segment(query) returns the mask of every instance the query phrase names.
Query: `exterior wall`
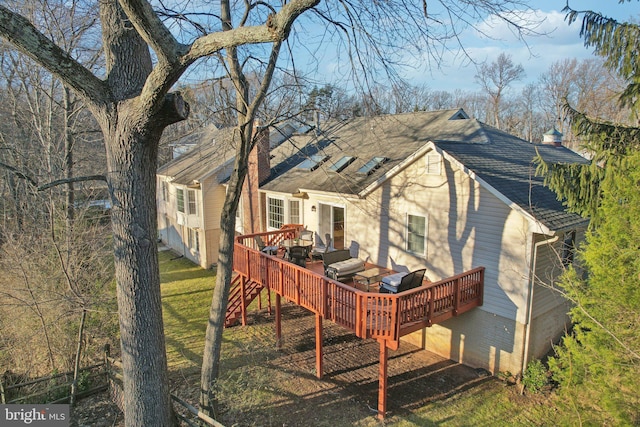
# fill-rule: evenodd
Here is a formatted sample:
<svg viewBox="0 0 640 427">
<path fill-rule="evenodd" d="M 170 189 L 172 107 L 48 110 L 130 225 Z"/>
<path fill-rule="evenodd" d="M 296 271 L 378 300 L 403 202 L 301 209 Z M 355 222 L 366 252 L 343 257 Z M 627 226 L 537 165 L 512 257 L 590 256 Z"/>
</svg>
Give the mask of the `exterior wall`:
<svg viewBox="0 0 640 427">
<path fill-rule="evenodd" d="M 562 264 L 562 234 L 554 244 L 541 244 L 536 253 L 535 278 L 532 299 L 532 308 L 529 344 L 527 355 L 528 361 L 545 356 L 551 349 L 553 344 L 557 343 L 570 324 L 570 319 L 567 314 L 571 306 L 569 302 L 556 289 L 558 285 L 556 281 L 564 268 Z M 577 245 L 584 240 L 584 230 L 578 230 L 576 238 Z M 543 241 L 546 236 L 536 235 L 536 241 Z"/>
<path fill-rule="evenodd" d="M 191 188 L 171 184 L 166 177 L 158 176 L 157 195 L 159 237 L 164 244 L 172 249 L 177 253 L 184 256 L 204 268 L 209 268 L 217 259 L 217 250 L 218 240 L 215 238 L 215 247 L 210 246 L 211 239 L 206 238 L 211 234 L 205 227 L 213 225 L 219 227 L 219 210 L 212 212 L 212 210 L 219 209 L 220 199 L 224 202 L 224 187 L 216 184 L 214 178 L 208 178 L 197 188 Z M 196 214 L 177 212 L 176 190 L 181 187 L 185 193 L 185 207 L 188 203 L 188 191 L 195 191 L 196 197 Z M 189 246 L 189 228 L 198 235 L 198 250 Z M 164 190 L 162 181 L 166 181 Z"/>
<path fill-rule="evenodd" d="M 463 315 L 406 336 L 402 340 L 413 344 L 452 360 L 474 367 L 486 369 L 493 373 L 501 371 L 517 374 L 521 369 L 524 344 L 525 325 L 478 308 L 468 312 Z"/>
<path fill-rule="evenodd" d="M 529 253 L 531 235 L 528 220 L 443 158 L 439 174 L 427 174 L 426 156 L 417 158 L 414 162 L 363 199 L 327 195 L 311 194 L 308 204 L 331 203 L 345 206 L 345 229 L 346 243 L 353 254 L 368 262 L 404 272 L 426 267 L 428 280 L 436 281 L 479 266 L 486 266 L 484 305 L 462 316 L 413 334 L 410 339 L 428 350 L 470 365 L 487 369 L 493 372 L 502 371 L 520 372 L 525 349 L 524 344 L 527 319 Z M 424 254 L 415 254 L 407 251 L 407 214 L 426 217 L 426 248 Z"/>
<path fill-rule="evenodd" d="M 526 317 L 525 304 L 527 300 L 526 267 L 529 262 L 527 254 L 527 223 L 525 219 L 448 162 L 443 162 L 441 175 L 429 175 L 425 173 L 425 158 L 418 158 L 415 162 L 365 199 L 353 202 L 353 208 L 347 210 L 348 237 L 360 247 L 359 256 L 367 261 L 392 268 L 397 271 L 409 271 L 419 268 L 427 268 L 427 277 L 433 282 L 479 266 L 485 266 L 485 294 L 483 310 L 523 323 Z M 426 254 L 418 255 L 408 252 L 406 246 L 406 213 L 427 217 Z"/>
<path fill-rule="evenodd" d="M 220 214 L 225 201 L 226 190 L 224 186 L 218 184 L 215 176 L 206 178 L 202 184 L 202 192 L 203 206 L 202 210 L 203 214 L 203 227 L 206 231 L 220 228 Z"/>
</svg>

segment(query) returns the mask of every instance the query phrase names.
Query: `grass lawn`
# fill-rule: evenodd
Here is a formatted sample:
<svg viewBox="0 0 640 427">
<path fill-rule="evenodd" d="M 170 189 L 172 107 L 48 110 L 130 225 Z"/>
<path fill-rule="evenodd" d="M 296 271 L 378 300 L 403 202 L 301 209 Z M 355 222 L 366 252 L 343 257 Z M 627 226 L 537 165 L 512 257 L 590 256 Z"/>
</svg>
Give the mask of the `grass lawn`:
<svg viewBox="0 0 640 427">
<path fill-rule="evenodd" d="M 410 405 L 392 413 L 384 423 L 377 420 L 369 408 L 377 406 L 359 395 L 361 389 L 348 389 L 350 385 L 331 373 L 322 380 L 315 378 L 312 358 L 304 355 L 313 353 L 313 348 L 309 349 L 309 336 L 290 344 L 290 348 L 277 351 L 274 345 L 273 319 L 258 315 L 249 327 L 236 327 L 225 330 L 222 357 L 221 379 L 219 384 L 224 412 L 220 421 L 226 425 L 251 426 L 420 426 L 508 426 L 556 425 L 556 414 L 551 398 L 539 395 L 528 397 L 516 393 L 516 387 L 494 378 L 476 382 L 469 386 L 419 405 Z M 167 353 L 174 389 L 179 382 L 178 394 L 196 403 L 206 324 L 216 273 L 201 268 L 183 258 L 176 258 L 174 253 L 167 251 L 159 253 Z M 364 385 L 366 391 L 377 386 L 377 361 L 373 360 L 367 369 L 373 369 L 373 382 Z M 339 349 L 352 347 L 362 341 L 345 336 Z M 338 352 L 325 356 L 328 360 L 336 361 L 343 353 Z M 313 327 L 302 326 L 305 333 L 313 334 Z M 430 374 L 433 381 L 445 381 L 447 377 L 438 378 Z M 327 343 L 325 353 L 331 352 L 332 347 Z M 307 319 L 292 320 L 302 325 Z M 394 394 L 390 392 L 389 400 L 394 400 Z M 334 372 L 340 369 L 328 368 Z"/>
</svg>

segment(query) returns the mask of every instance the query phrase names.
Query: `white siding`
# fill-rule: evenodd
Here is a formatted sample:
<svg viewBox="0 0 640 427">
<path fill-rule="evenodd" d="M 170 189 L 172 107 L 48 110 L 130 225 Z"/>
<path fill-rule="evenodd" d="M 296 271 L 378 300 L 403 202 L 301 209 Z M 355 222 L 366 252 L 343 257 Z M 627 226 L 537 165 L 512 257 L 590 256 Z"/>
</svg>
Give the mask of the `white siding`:
<svg viewBox="0 0 640 427">
<path fill-rule="evenodd" d="M 486 267 L 484 305 L 481 309 L 524 324 L 527 286 L 524 275 L 528 261 L 526 248 L 527 222 L 519 213 L 511 209 L 445 160 L 441 175 L 426 175 L 424 159 L 418 159 L 413 164 L 363 200 L 354 201 L 353 206 L 347 209 L 348 236 L 360 250 L 359 255 L 362 259 L 400 271 L 407 271 L 426 267 L 428 279 L 435 281 L 480 266 Z M 427 253 L 424 258 L 405 251 L 406 213 L 422 214 L 428 217 Z"/>
</svg>

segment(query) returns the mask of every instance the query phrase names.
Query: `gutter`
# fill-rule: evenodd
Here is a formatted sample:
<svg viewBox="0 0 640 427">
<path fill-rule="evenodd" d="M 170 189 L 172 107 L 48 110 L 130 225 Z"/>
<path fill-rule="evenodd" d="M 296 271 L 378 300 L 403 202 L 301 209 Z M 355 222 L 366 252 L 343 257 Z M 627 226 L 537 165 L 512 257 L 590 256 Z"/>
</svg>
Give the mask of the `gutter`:
<svg viewBox="0 0 640 427">
<path fill-rule="evenodd" d="M 522 357 L 521 375 L 524 375 L 528 362 L 529 357 L 528 354 L 529 353 L 531 328 L 533 297 L 535 281 L 535 275 L 537 264 L 537 256 L 538 250 L 542 245 L 553 244 L 559 240 L 560 236 L 556 234 L 556 236 L 541 241 L 534 244 L 534 248 L 532 256 L 531 266 L 529 274 L 529 289 L 527 301 L 527 310 L 524 343 Z"/>
</svg>

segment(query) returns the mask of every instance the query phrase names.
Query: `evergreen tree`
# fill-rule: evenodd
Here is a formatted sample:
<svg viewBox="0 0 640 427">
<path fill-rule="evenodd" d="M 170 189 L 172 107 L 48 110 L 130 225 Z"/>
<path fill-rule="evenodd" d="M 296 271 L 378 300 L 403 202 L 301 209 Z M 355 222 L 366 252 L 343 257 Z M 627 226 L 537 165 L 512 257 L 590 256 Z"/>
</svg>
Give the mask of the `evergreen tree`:
<svg viewBox="0 0 640 427">
<path fill-rule="evenodd" d="M 566 294 L 575 304 L 570 314 L 574 324 L 573 332 L 564 338 L 563 345 L 556 349 L 556 358 L 549 361 L 555 378 L 560 384 L 559 394 L 565 404 L 580 417 L 580 425 L 640 425 L 640 417 L 640 324 L 640 225 L 640 152 L 635 152 L 621 161 L 615 174 L 611 175 L 601 186 L 600 221 L 597 227 L 588 233 L 587 243 L 577 255 L 590 274 L 585 281 L 573 269 L 564 274 L 562 284 Z"/>
<path fill-rule="evenodd" d="M 545 176 L 546 184 L 557 193 L 559 198 L 564 199 L 569 210 L 591 218 L 594 227 L 599 221 L 598 209 L 601 199 L 601 184 L 606 180 L 608 175 L 616 170 L 623 159 L 630 153 L 640 148 L 640 128 L 595 119 L 577 111 L 567 104 L 565 110 L 575 134 L 584 141 L 584 149 L 593 156 L 591 165 L 579 165 L 545 164 L 541 158 L 536 159 L 539 164 L 538 173 Z M 637 59 L 637 53 L 640 49 L 640 26 L 626 22 L 619 22 L 593 11 L 579 12 L 567 7 L 563 10 L 567 13 L 567 19 L 570 24 L 582 17 L 581 35 L 587 48 L 593 48 L 595 53 L 605 57 L 605 65 L 617 73 L 629 83 L 620 96 L 621 106 L 629 107 L 635 116 L 640 106 L 640 63 Z"/>
<path fill-rule="evenodd" d="M 549 365 L 559 385 L 560 400 L 570 408 L 572 417 L 566 424 L 595 425 L 639 425 L 640 420 L 640 336 L 637 331 L 640 324 L 640 216 L 640 129 L 590 118 L 566 105 L 576 135 L 586 140 L 585 148 L 593 155 L 591 165 L 548 165 L 538 158 L 538 172 L 545 175 L 546 182 L 565 202 L 568 208 L 592 219 L 586 242 L 578 252 L 578 257 L 587 274 L 583 277 L 571 268 L 563 275 L 562 283 L 565 294 L 575 304 L 570 313 L 575 328 L 565 338 Z M 631 23 L 621 23 L 594 12 L 577 12 L 566 7 L 567 20 L 573 22 L 582 16 L 581 36 L 585 39 L 585 45 L 606 58 L 606 64 L 629 82 L 621 97 L 621 104 L 636 112 L 640 106 L 640 66 L 636 53 L 640 45 L 640 27 Z"/>
</svg>

